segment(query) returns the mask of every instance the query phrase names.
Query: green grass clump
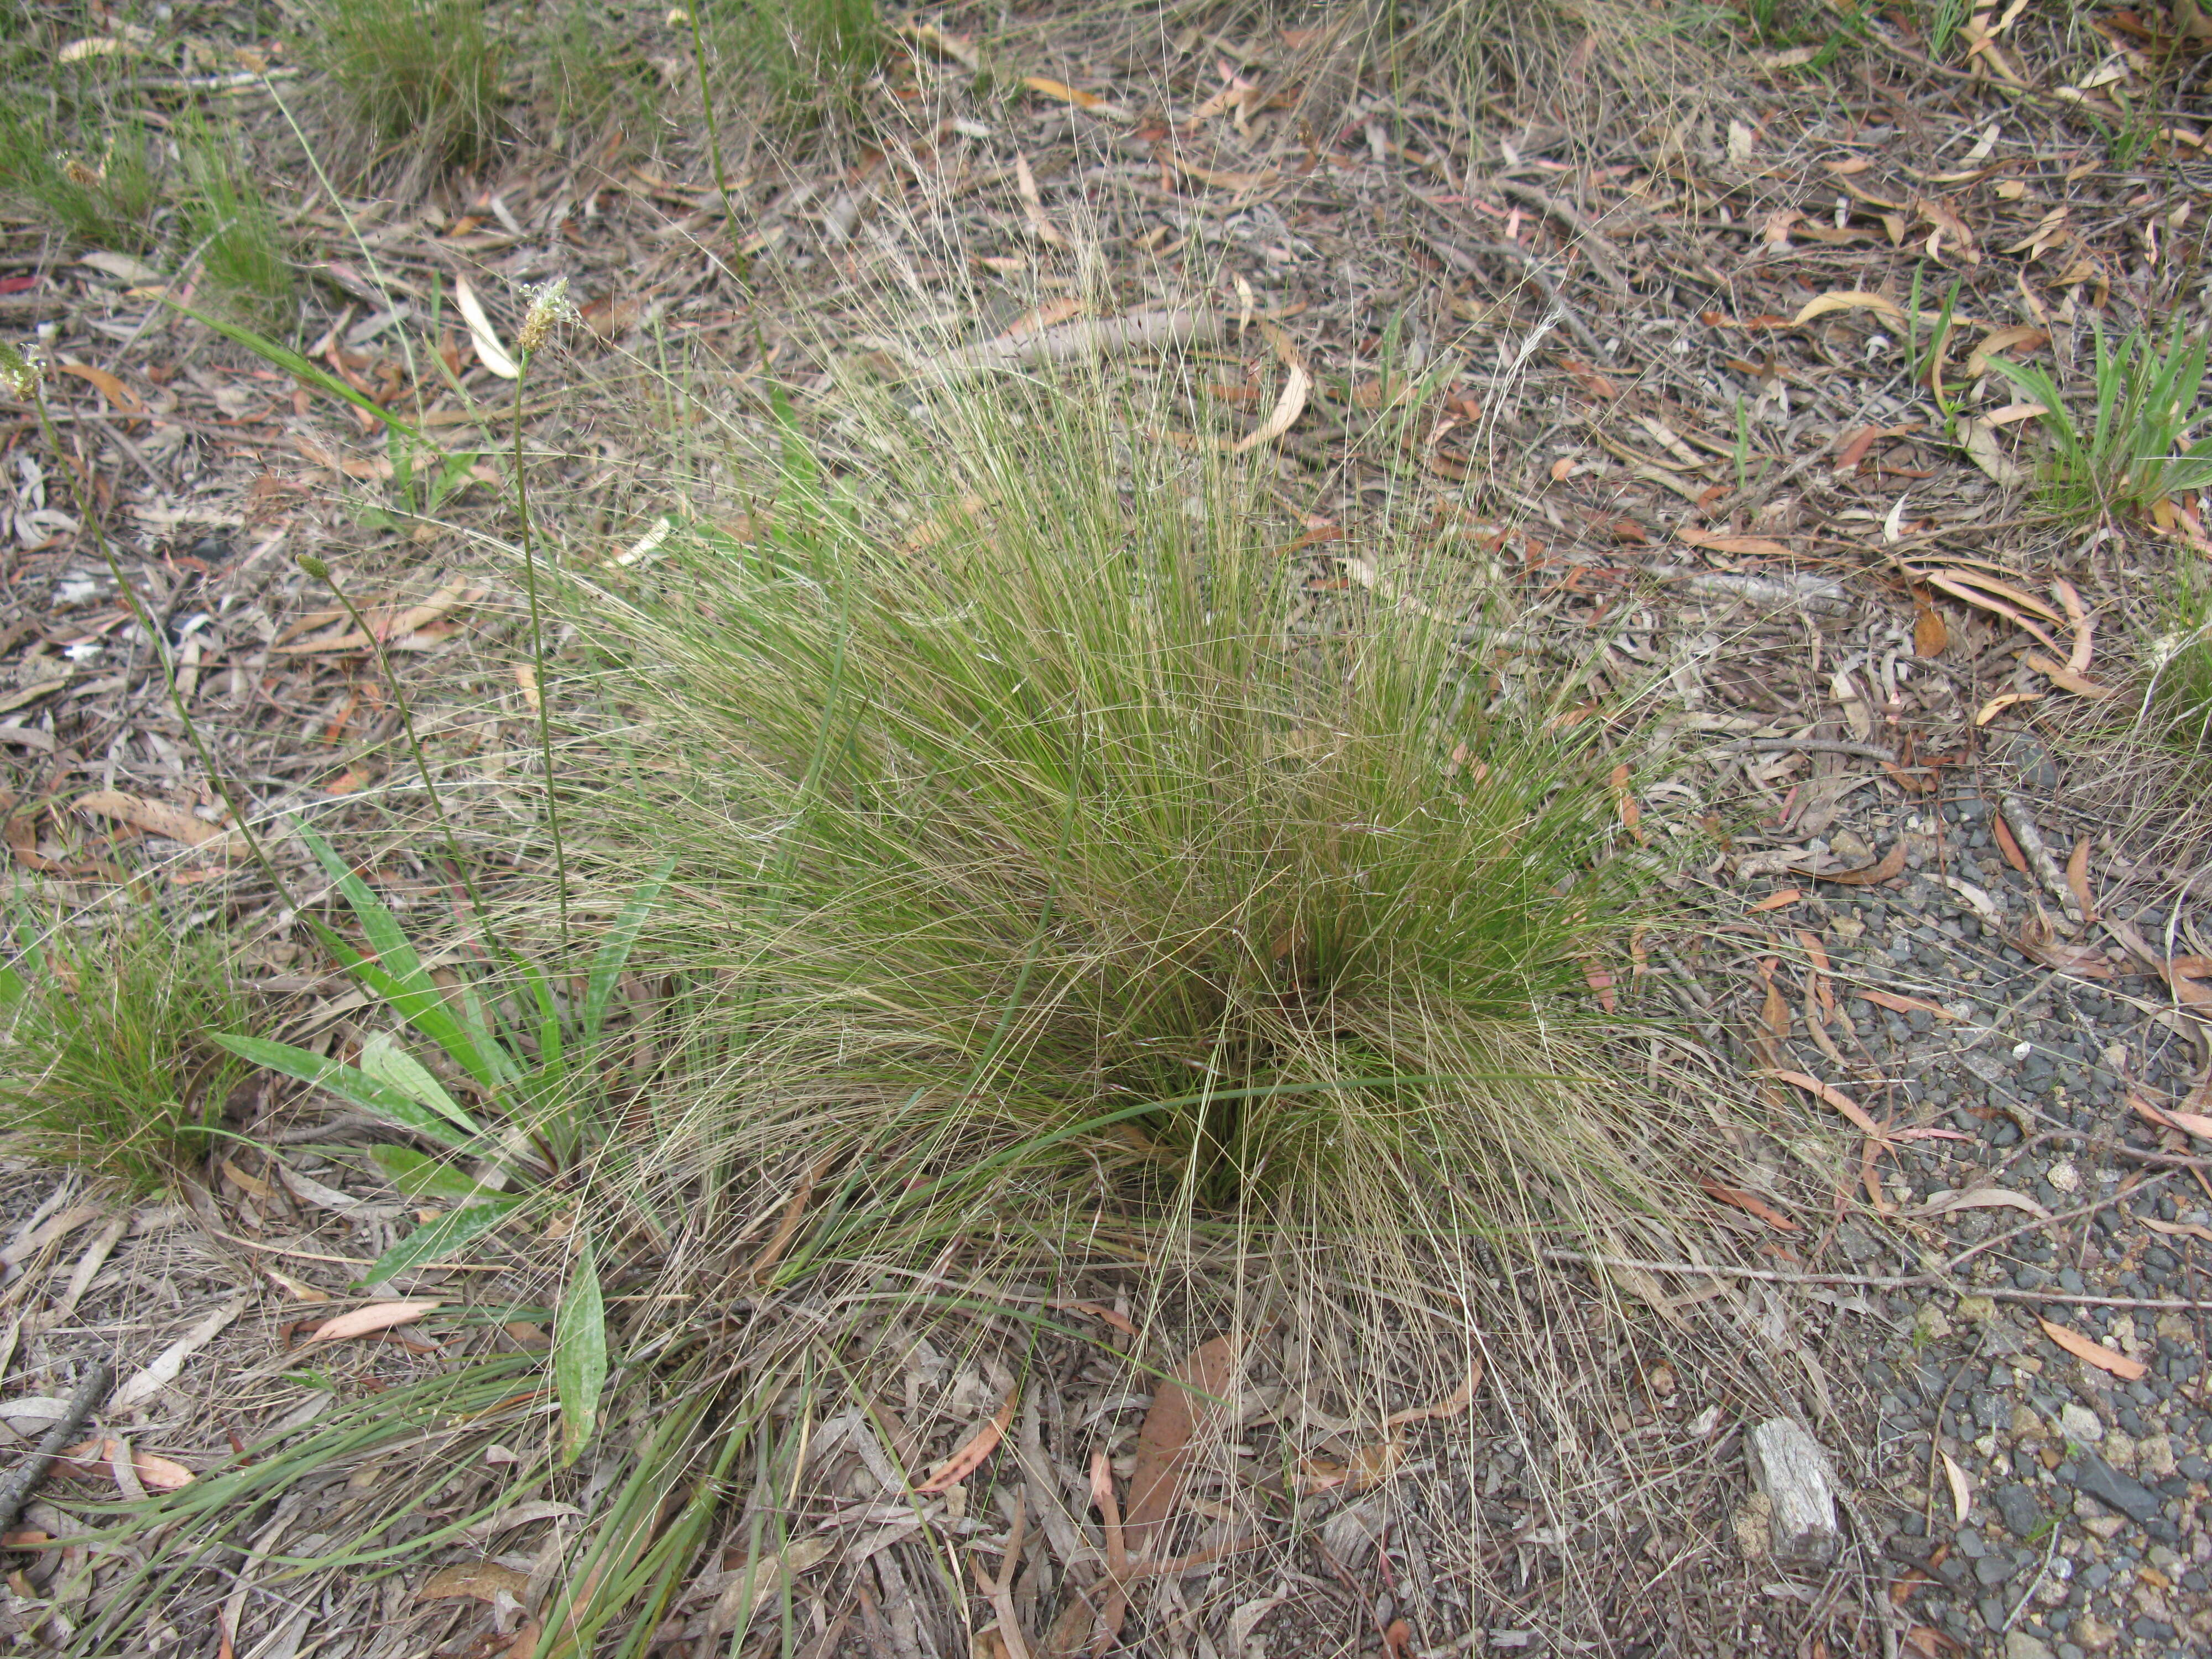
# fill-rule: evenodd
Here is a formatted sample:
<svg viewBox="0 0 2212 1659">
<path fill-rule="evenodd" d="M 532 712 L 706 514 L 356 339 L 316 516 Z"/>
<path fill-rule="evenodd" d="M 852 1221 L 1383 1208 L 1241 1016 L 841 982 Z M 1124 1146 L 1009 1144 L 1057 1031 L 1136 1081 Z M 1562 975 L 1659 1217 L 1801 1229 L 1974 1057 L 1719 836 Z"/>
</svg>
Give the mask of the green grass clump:
<svg viewBox="0 0 2212 1659">
<path fill-rule="evenodd" d="M 1991 357 L 1991 366 L 2044 408 L 2039 422 L 2050 441 L 2051 453 L 2040 473 L 2045 492 L 2052 508 L 2075 520 L 2145 515 L 2173 495 L 2212 487 L 2212 435 L 2187 441 L 2205 412 L 2199 408 L 2212 330 L 2187 337 L 2179 316 L 2163 343 L 2145 329 L 2132 330 L 2112 347 L 2100 324 L 2094 321 L 2094 364 L 2087 417 L 2076 417 L 2048 369 Z"/>
<path fill-rule="evenodd" d="M 647 706 L 649 767 L 605 807 L 679 862 L 683 927 L 656 941 L 663 957 L 720 968 L 754 1058 L 717 1131 L 738 1139 L 847 1133 L 908 1176 L 1024 1152 L 1103 1141 L 1160 1196 L 1401 1224 L 1475 1188 L 1493 1216 L 1636 1187 L 1616 1134 L 1627 1097 L 1587 1085 L 1595 1048 L 1583 968 L 1637 902 L 1603 758 L 1543 706 L 1503 696 L 1486 655 L 1478 590 L 1446 565 L 1364 549 L 1375 590 L 1340 582 L 1310 629 L 1304 566 L 1274 551 L 1291 533 L 1229 462 L 1149 437 L 1165 411 L 1112 407 L 1097 387 L 1011 398 L 941 392 L 908 420 L 884 412 L 860 423 L 867 465 L 841 483 L 789 434 L 750 540 L 701 531 L 643 594 L 610 582 L 582 613 L 637 665 L 623 688 Z"/>
<path fill-rule="evenodd" d="M 149 915 L 108 933 L 79 934 L 62 928 L 36 937 L 25 928 L 15 966 L 0 969 L 0 1113 L 15 1149 L 123 1179 L 137 1190 L 158 1189 L 210 1151 L 228 1091 L 247 1071 L 214 1042 L 216 1034 L 243 1023 L 250 1009 L 226 940 L 216 934 L 173 938 L 160 918 Z"/>
<path fill-rule="evenodd" d="M 782 120 L 817 118 L 851 109 L 857 100 L 860 83 L 882 59 L 884 40 L 874 0 L 742 0 L 724 10 L 724 28 L 739 62 L 765 88 Z"/>
<path fill-rule="evenodd" d="M 489 151 L 500 131 L 500 51 L 486 26 L 483 0 L 325 0 L 316 15 L 319 27 L 307 46 L 307 54 L 329 72 L 359 119 L 388 146 L 424 154 L 434 161 L 464 165 L 480 160 Z"/>
<path fill-rule="evenodd" d="M 196 118 L 178 123 L 185 175 L 191 186 L 186 203 L 186 217 L 205 277 L 221 296 L 247 320 L 271 326 L 280 325 L 293 292 L 293 275 L 282 224 L 256 182 L 234 131 L 217 131 Z"/>
<path fill-rule="evenodd" d="M 2151 692 L 2148 710 L 2168 744 L 2206 764 L 2212 764 L 2212 574 L 2201 557 L 2185 556 L 2176 572 L 2171 630 L 2153 646 Z"/>
<path fill-rule="evenodd" d="M 51 224 L 77 244 L 134 253 L 149 252 L 160 241 L 159 214 L 163 204 L 165 179 L 160 156 L 143 128 L 134 122 L 114 122 L 88 143 L 75 143 L 57 126 L 0 98 L 0 194 Z"/>
</svg>

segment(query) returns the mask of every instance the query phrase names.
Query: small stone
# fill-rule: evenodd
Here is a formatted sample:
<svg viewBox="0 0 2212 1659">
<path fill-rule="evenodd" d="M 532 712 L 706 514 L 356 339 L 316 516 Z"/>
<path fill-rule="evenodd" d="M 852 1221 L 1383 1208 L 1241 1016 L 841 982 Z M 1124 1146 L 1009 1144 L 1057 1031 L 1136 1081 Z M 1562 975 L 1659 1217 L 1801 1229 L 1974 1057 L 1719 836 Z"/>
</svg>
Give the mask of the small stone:
<svg viewBox="0 0 2212 1659">
<path fill-rule="evenodd" d="M 2174 1474 L 2178 1468 L 2178 1460 L 2169 1436 L 2163 1433 L 2148 1435 L 2136 1443 L 2136 1472 L 2147 1480 L 2162 1480 Z"/>
<path fill-rule="evenodd" d="M 2081 1177 L 2078 1170 L 2069 1160 L 2063 1160 L 2050 1166 L 2045 1177 L 2051 1186 L 2060 1192 L 2070 1194 L 2079 1191 L 2081 1185 Z"/>
<path fill-rule="evenodd" d="M 2000 1488 L 1992 1495 L 1992 1500 L 2005 1527 L 2016 1537 L 2025 1540 L 2033 1534 L 2044 1520 L 2042 1507 L 2033 1490 L 2022 1484 L 2011 1484 Z"/>
<path fill-rule="evenodd" d="M 2128 1523 L 2124 1516 L 2106 1512 L 2083 1518 L 2081 1522 L 2085 1531 L 2103 1540 L 2109 1541 Z"/>
<path fill-rule="evenodd" d="M 2118 1428 L 2108 1429 L 2101 1447 L 2102 1455 L 2116 1469 L 2130 1472 L 2136 1468 L 2137 1458 L 2137 1444 L 2135 1438 Z"/>
<path fill-rule="evenodd" d="M 2085 1612 L 2077 1617 L 2070 1628 L 2071 1637 L 2085 1650 L 2091 1652 L 2101 1651 L 2112 1645 L 2119 1635 L 2118 1627 Z"/>
<path fill-rule="evenodd" d="M 2007 1633 L 2004 1650 L 2005 1659 L 2055 1659 L 2052 1650 L 2044 1641 L 2026 1631 L 2014 1630 Z"/>
<path fill-rule="evenodd" d="M 2059 1415 L 2059 1427 L 2068 1440 L 2084 1446 L 2095 1445 L 2104 1438 L 2105 1428 L 2101 1419 L 2093 1412 L 2075 1402 L 2068 1402 L 2062 1407 Z"/>
<path fill-rule="evenodd" d="M 1931 1301 L 1923 1304 L 1915 1315 L 1913 1334 L 1916 1340 L 1926 1341 L 1938 1341 L 1948 1337 L 1953 1328 L 1949 1320 L 1935 1302 Z"/>
<path fill-rule="evenodd" d="M 1997 1317 L 1996 1304 L 1991 1297 L 1977 1295 L 1961 1297 L 1956 1305 L 1955 1310 L 1961 1318 L 1977 1325 L 1987 1325 Z"/>
<path fill-rule="evenodd" d="M 1747 1437 L 1747 1456 L 1755 1486 L 1771 1502 L 1769 1533 L 1774 1556 L 1786 1562 L 1824 1564 L 1834 1559 L 1841 1542 L 1828 1459 L 1805 1428 L 1790 1419 L 1777 1418 L 1755 1425 Z"/>
<path fill-rule="evenodd" d="M 1863 866 L 1873 861 L 1875 855 L 1872 848 L 1862 837 L 1851 830 L 1845 828 L 1836 831 L 1830 839 L 1830 847 L 1837 856 L 1855 866 Z"/>
</svg>

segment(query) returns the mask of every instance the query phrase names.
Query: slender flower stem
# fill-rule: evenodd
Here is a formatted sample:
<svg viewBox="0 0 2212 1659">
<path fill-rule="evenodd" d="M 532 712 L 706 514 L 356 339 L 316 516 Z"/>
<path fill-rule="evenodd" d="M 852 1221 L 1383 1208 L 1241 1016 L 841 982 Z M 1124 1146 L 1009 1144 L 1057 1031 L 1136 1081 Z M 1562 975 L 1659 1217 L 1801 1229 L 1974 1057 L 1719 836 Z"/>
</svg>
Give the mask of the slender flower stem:
<svg viewBox="0 0 2212 1659">
<path fill-rule="evenodd" d="M 46 446 L 69 475 L 78 510 L 129 611 L 147 636 L 162 671 L 169 701 L 210 783 L 222 799 L 232 823 L 255 861 L 289 909 L 298 910 L 298 904 L 252 825 L 235 790 L 220 768 L 184 697 L 169 641 L 125 571 L 100 520 L 97 504 L 77 467 L 61 444 L 40 386 L 34 375 L 28 377 L 28 391 Z"/>
<path fill-rule="evenodd" d="M 555 860 L 559 929 L 563 960 L 568 957 L 570 947 L 568 882 L 560 818 L 550 720 L 550 690 L 547 678 L 538 572 L 528 501 L 523 434 L 524 393 L 532 354 L 526 343 L 519 347 L 513 414 L 514 477 L 529 616 L 535 706 L 544 780 L 547 818 Z"/>
<path fill-rule="evenodd" d="M 478 915 L 489 928 L 489 911 L 471 872 L 471 861 L 465 857 L 440 791 L 431 775 L 404 685 L 392 662 L 385 635 L 371 626 L 325 561 L 313 556 L 303 556 L 299 562 L 303 569 L 328 586 L 355 629 L 371 641 L 380 670 L 390 690 L 417 775 L 431 801 L 458 876 Z"/>
</svg>

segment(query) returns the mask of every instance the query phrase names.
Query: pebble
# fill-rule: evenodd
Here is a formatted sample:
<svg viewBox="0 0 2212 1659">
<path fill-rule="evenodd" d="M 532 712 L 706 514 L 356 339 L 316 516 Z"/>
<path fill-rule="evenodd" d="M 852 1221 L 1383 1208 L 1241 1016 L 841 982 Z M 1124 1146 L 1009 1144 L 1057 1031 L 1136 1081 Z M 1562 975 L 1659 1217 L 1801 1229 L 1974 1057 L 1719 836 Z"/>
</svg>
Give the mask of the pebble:
<svg viewBox="0 0 2212 1659">
<path fill-rule="evenodd" d="M 2103 1439 L 2106 1427 L 2096 1414 L 2080 1404 L 2069 1401 L 2062 1407 L 2059 1415 L 2059 1427 L 2068 1440 L 2084 1446 L 2094 1446 Z"/>
<path fill-rule="evenodd" d="M 2140 1524 L 2148 1522 L 2162 1508 L 2160 1497 L 2138 1481 L 2113 1469 L 2104 1459 L 2093 1453 L 2085 1453 L 2076 1462 L 2075 1486 L 2111 1508 L 2118 1510 Z"/>
</svg>

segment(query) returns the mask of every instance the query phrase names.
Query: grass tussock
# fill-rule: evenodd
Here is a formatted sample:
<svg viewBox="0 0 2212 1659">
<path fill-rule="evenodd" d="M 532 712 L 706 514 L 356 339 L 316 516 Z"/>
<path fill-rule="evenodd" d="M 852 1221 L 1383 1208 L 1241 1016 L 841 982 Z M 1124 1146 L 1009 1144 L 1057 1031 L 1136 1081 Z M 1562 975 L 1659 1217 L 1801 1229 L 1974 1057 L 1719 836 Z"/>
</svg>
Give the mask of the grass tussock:
<svg viewBox="0 0 2212 1659">
<path fill-rule="evenodd" d="M 223 939 L 204 933 L 178 939 L 155 914 L 115 929 L 81 934 L 65 927 L 40 933 L 19 918 L 16 962 L 0 972 L 0 1109 L 13 1149 L 117 1177 L 139 1191 L 155 1191 L 207 1154 L 215 1142 L 228 1092 L 247 1072 L 213 1040 L 246 1019 L 249 1004 Z"/>
<path fill-rule="evenodd" d="M 302 54 L 327 71 L 357 118 L 392 151 L 407 150 L 440 162 L 466 166 L 486 156 L 499 137 L 501 54 L 487 24 L 483 0 L 323 0 Z"/>
<path fill-rule="evenodd" d="M 1164 1200 L 1395 1228 L 1465 1196 L 1503 1225 L 1578 1212 L 1593 1193 L 1634 1207 L 1639 1179 L 1607 1091 L 1590 1083 L 1596 1043 L 1583 972 L 1637 904 L 1638 868 L 1620 852 L 1607 757 L 1561 712 L 1500 696 L 1472 573 L 1376 546 L 1356 555 L 1371 591 L 1279 550 L 1293 532 L 1223 456 L 1161 440 L 1162 410 L 1122 405 L 1091 386 L 999 396 L 944 389 L 905 416 L 883 407 L 856 434 L 866 467 L 833 477 L 789 430 L 746 533 L 702 530 L 642 581 L 608 581 L 589 604 L 636 668 L 620 685 L 649 708 L 643 790 L 606 805 L 679 864 L 683 921 L 655 950 L 726 974 L 736 1020 L 763 1058 L 717 1133 L 764 1143 L 797 1130 L 866 1141 L 912 1173 L 989 1154 L 1091 1173 L 1101 1156 Z"/>
</svg>

